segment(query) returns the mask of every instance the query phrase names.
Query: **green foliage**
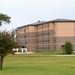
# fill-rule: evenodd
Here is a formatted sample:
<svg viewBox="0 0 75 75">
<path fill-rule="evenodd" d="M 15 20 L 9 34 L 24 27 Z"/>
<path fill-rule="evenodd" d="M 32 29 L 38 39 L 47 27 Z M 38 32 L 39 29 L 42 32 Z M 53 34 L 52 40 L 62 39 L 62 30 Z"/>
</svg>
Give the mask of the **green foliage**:
<svg viewBox="0 0 75 75">
<path fill-rule="evenodd" d="M 5 56 L 10 53 L 12 53 L 12 49 L 14 48 L 16 44 L 14 36 L 14 34 L 9 32 L 3 31 L 1 32 L 0 33 L 0 56 Z"/>
<path fill-rule="evenodd" d="M 71 44 L 72 43 L 67 41 L 64 46 L 65 54 L 72 54 L 73 52 L 73 45 Z"/>
<path fill-rule="evenodd" d="M 10 18 L 8 15 L 0 13 L 0 25 L 1 27 L 2 23 L 10 23 L 11 16 Z"/>
<path fill-rule="evenodd" d="M 0 62 L 1 66 L 3 63 L 3 58 L 10 53 L 13 53 L 13 48 L 17 46 L 17 44 L 14 37 L 15 36 L 13 30 L 10 34 L 10 32 L 3 31 L 0 31 L 0 59 L 1 57 Z"/>
<path fill-rule="evenodd" d="M 2 31 L 4 32 L 0 32 L 0 66 L 2 71 L 2 69 L 3 59 L 6 55 L 10 53 L 13 46 L 13 43 L 14 43 L 15 46 L 15 43 L 13 42 L 12 44 L 13 38 L 12 39 L 13 33 L 11 34 L 8 32 Z M 0 26 L 4 23 L 8 23 L 9 25 L 11 17 L 8 16 L 8 15 L 0 13 Z M 10 42 L 10 43 L 9 44 L 9 42 Z"/>
</svg>

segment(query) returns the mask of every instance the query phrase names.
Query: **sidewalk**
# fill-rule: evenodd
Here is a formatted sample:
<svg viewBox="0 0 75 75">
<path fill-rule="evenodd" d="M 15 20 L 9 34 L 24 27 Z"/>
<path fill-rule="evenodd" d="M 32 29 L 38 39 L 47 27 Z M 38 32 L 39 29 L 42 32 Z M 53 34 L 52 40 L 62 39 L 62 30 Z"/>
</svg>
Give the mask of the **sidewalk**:
<svg viewBox="0 0 75 75">
<path fill-rule="evenodd" d="M 75 55 L 50 55 L 53 56 L 75 56 Z"/>
</svg>

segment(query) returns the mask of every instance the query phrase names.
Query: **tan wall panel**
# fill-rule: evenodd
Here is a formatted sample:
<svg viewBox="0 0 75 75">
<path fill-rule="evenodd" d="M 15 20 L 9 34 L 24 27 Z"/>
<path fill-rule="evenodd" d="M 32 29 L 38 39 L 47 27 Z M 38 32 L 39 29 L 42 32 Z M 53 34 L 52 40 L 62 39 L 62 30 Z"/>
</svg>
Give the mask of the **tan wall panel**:
<svg viewBox="0 0 75 75">
<path fill-rule="evenodd" d="M 26 32 L 30 31 L 29 30 L 29 26 L 26 27 Z"/>
<path fill-rule="evenodd" d="M 74 36 L 74 23 L 70 22 L 72 23 L 68 22 L 66 22 L 62 23 L 64 22 L 60 22 L 55 24 L 56 26 L 55 32 L 56 36 Z"/>
<path fill-rule="evenodd" d="M 20 34 L 24 33 L 24 31 L 25 27 L 23 28 L 18 29 L 18 34 Z"/>
<path fill-rule="evenodd" d="M 34 32 L 34 26 L 29 26 L 29 32 Z"/>
<path fill-rule="evenodd" d="M 38 27 L 36 25 L 34 28 L 34 32 L 37 32 L 38 31 Z"/>
<path fill-rule="evenodd" d="M 49 23 L 49 28 L 50 30 L 54 30 L 54 23 Z"/>
<path fill-rule="evenodd" d="M 43 24 L 43 31 L 50 29 L 49 28 L 48 22 L 47 24 Z"/>
<path fill-rule="evenodd" d="M 42 31 L 42 25 L 38 25 L 37 28 L 38 26 L 38 31 Z"/>
</svg>

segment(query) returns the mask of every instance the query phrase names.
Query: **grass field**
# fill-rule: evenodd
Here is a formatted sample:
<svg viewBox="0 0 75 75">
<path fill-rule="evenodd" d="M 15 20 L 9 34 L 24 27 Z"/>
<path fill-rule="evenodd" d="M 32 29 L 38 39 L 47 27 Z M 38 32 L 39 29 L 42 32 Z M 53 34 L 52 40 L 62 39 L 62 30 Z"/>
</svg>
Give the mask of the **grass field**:
<svg viewBox="0 0 75 75">
<path fill-rule="evenodd" d="M 3 69 L 4 70 L 0 71 L 0 75 L 75 75 L 75 57 L 73 56 L 38 56 L 34 55 L 36 56 L 32 55 L 10 55 L 6 57 L 5 56 L 4 62 Z"/>
</svg>

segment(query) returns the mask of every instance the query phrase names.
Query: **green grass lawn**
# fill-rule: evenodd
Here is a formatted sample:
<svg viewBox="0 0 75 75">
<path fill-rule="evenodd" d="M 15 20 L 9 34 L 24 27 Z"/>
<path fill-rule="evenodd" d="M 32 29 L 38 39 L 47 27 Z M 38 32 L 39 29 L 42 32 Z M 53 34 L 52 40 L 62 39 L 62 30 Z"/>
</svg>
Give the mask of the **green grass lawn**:
<svg viewBox="0 0 75 75">
<path fill-rule="evenodd" d="M 3 69 L 4 70 L 0 71 L 0 75 L 75 75 L 75 57 L 73 56 L 37 56 L 31 55 L 33 56 L 29 55 L 27 56 L 25 55 L 10 55 L 6 57 L 5 56 L 4 62 Z"/>
</svg>

